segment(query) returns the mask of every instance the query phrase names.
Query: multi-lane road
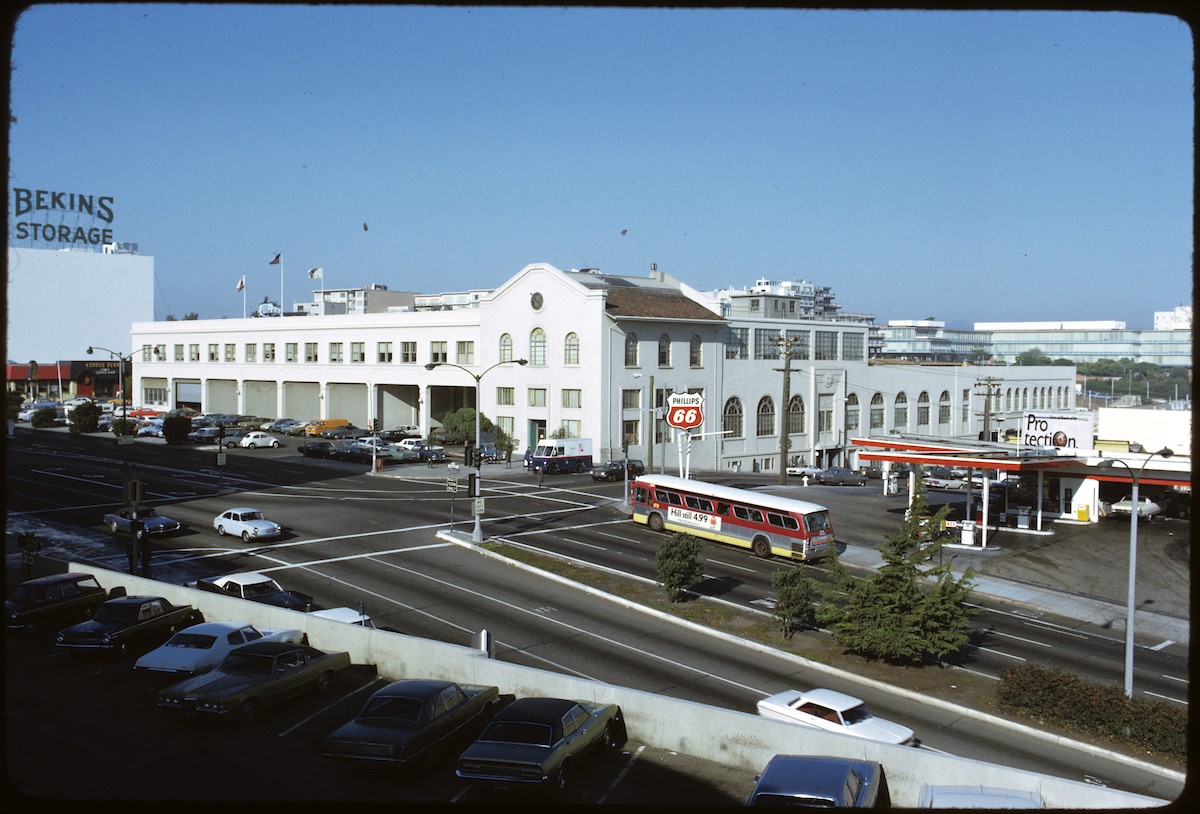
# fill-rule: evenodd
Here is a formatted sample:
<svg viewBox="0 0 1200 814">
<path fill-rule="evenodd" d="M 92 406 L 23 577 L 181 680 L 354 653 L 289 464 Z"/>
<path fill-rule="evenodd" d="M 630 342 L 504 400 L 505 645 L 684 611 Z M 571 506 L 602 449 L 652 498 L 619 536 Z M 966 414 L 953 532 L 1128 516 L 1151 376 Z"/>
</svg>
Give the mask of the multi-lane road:
<svg viewBox="0 0 1200 814">
<path fill-rule="evenodd" d="M 435 537 L 454 518 L 457 529 L 470 532 L 470 503 L 446 490 L 446 469 L 414 465 L 379 476 L 363 472 L 364 467 L 304 460 L 293 449 L 232 451 L 218 468 L 213 450 L 181 449 L 143 443 L 118 446 L 110 439 L 74 438 L 58 433 L 31 433 L 8 445 L 7 480 L 10 516 L 79 529 L 79 555 L 117 570 L 125 566 L 124 543 L 104 537 L 98 519 L 121 499 L 122 474 L 130 471 L 145 483 L 148 502 L 187 525 L 187 531 L 157 544 L 150 574 L 172 582 L 233 571 L 268 570 L 287 587 L 312 593 L 322 605 L 362 605 L 380 624 L 417 635 L 466 644 L 481 627 L 493 633 L 501 659 L 750 712 L 759 697 L 790 687 L 829 686 L 832 677 L 793 658 L 736 645 L 589 595 Z M 517 467 L 485 467 L 486 534 L 652 580 L 657 535 L 628 521 L 614 508 L 622 485 L 595 484 L 586 475 L 549 478 L 543 487 Z M 1096 750 L 1077 749 L 933 705 L 921 705 L 839 676 L 836 686 L 865 698 L 878 714 L 912 725 L 927 748 L 1172 799 L 1182 787 L 1178 778 Z M 977 622 L 974 651 L 963 669 L 993 674 L 1019 660 L 1083 667 L 1109 680 L 1121 675 L 1121 642 L 1068 620 L 1034 619 L 999 606 L 988 608 Z M 794 564 L 752 558 L 745 552 L 708 547 L 705 583 L 725 601 L 760 609 L 769 598 L 771 573 Z M 896 502 L 872 488 L 823 495 L 839 522 L 839 538 L 850 545 L 873 544 L 897 527 Z M 217 512 L 235 505 L 252 505 L 286 527 L 283 538 L 255 546 L 217 536 L 210 525 Z M 1187 652 L 1179 645 L 1139 654 L 1139 682 L 1162 681 L 1161 691 L 1186 699 Z M 855 501 L 855 510 L 838 511 L 841 501 Z"/>
</svg>

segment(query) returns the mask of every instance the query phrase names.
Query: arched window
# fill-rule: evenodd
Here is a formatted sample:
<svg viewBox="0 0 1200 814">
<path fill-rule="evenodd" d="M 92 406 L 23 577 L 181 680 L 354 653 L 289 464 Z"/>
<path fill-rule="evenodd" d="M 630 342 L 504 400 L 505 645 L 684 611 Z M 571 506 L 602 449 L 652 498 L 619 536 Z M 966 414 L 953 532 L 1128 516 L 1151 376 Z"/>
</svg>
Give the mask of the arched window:
<svg viewBox="0 0 1200 814">
<path fill-rule="evenodd" d="M 772 398 L 768 396 L 764 396 L 759 400 L 756 416 L 756 433 L 758 437 L 775 435 L 775 411 Z"/>
<path fill-rule="evenodd" d="M 801 434 L 805 432 L 806 416 L 804 400 L 799 395 L 791 397 L 788 412 L 788 434 Z"/>
<path fill-rule="evenodd" d="M 917 405 L 917 426 L 927 426 L 930 422 L 930 400 L 927 391 L 922 391 L 919 395 Z"/>
<path fill-rule="evenodd" d="M 1011 387 L 1006 389 L 1005 400 L 1005 411 L 1011 411 L 1014 409 L 1013 402 L 1013 391 Z"/>
<path fill-rule="evenodd" d="M 877 392 L 872 397 L 870 404 L 870 430 L 879 430 L 884 428 L 885 412 L 885 404 L 882 394 Z"/>
<path fill-rule="evenodd" d="M 626 336 L 625 343 L 625 367 L 639 367 L 638 340 L 636 333 L 630 333 Z"/>
<path fill-rule="evenodd" d="M 534 328 L 530 335 L 530 364 L 534 366 L 545 366 L 547 363 L 547 341 L 545 332 L 540 328 Z"/>
<path fill-rule="evenodd" d="M 1019 409 L 1026 409 L 1030 408 L 1029 391 L 1028 387 L 1022 389 L 1021 405 Z"/>
<path fill-rule="evenodd" d="M 671 367 L 671 342 L 670 338 L 666 333 L 659 336 L 658 345 L 658 367 Z"/>
<path fill-rule="evenodd" d="M 858 430 L 860 422 L 860 404 L 857 395 L 852 393 L 846 397 L 844 428 L 848 431 Z"/>
<path fill-rule="evenodd" d="M 504 362 L 509 362 L 513 360 L 513 340 L 510 334 L 506 333 L 500 336 L 499 345 L 499 361 Z"/>
<path fill-rule="evenodd" d="M 722 418 L 722 429 L 726 434 L 725 438 L 738 438 L 743 437 L 743 412 L 741 403 L 738 398 L 734 397 L 727 400 L 724 407 Z"/>
<path fill-rule="evenodd" d="M 580 354 L 580 343 L 578 335 L 573 332 L 567 334 L 564 343 L 564 365 L 578 365 Z"/>
<path fill-rule="evenodd" d="M 908 430 L 908 401 L 905 393 L 902 391 L 897 394 L 894 404 L 893 428 L 902 432 Z"/>
<path fill-rule="evenodd" d="M 697 368 L 702 366 L 702 341 L 699 335 L 693 335 L 690 340 L 689 353 L 689 363 L 690 367 Z"/>
<path fill-rule="evenodd" d="M 942 391 L 939 397 L 939 416 L 938 420 L 939 424 L 949 424 L 951 420 L 951 399 L 948 391 Z"/>
</svg>

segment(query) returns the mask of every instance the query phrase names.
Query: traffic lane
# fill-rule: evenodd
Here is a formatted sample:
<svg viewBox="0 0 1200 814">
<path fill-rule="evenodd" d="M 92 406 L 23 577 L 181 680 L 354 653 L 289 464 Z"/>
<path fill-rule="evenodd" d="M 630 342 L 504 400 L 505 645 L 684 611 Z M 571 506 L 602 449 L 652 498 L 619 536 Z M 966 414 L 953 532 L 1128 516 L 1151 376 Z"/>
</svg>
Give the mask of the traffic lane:
<svg viewBox="0 0 1200 814">
<path fill-rule="evenodd" d="M 308 693 L 268 709 L 255 724 L 239 727 L 228 722 L 185 718 L 156 707 L 157 691 L 171 681 L 132 671 L 133 659 L 91 658 L 57 652 L 47 640 L 23 638 L 11 642 L 4 662 L 9 701 L 5 730 L 9 787 L 30 799 L 212 801 L 241 800 L 397 803 L 501 802 L 525 797 L 471 788 L 453 774 L 455 754 L 442 754 L 430 771 L 415 771 L 327 759 L 320 755 L 320 738 L 357 713 L 367 696 L 393 678 L 376 674 L 370 665 L 354 665 L 337 677 L 326 694 Z M 631 743 L 586 762 L 568 790 L 564 803 L 614 803 L 739 805 L 753 786 L 753 773 Z M 65 766 L 71 781 L 64 784 Z"/>
</svg>

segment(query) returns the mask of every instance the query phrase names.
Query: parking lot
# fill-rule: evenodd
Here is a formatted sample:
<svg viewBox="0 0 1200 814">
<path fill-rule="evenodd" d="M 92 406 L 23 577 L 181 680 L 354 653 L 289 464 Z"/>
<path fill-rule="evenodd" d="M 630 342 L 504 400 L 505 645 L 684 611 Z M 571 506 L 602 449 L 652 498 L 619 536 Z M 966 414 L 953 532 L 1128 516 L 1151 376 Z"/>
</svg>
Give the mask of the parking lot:
<svg viewBox="0 0 1200 814">
<path fill-rule="evenodd" d="M 12 791 L 31 800 L 217 801 L 433 803 L 488 804 L 557 799 L 523 790 L 498 791 L 470 786 L 453 775 L 455 754 L 443 754 L 432 770 L 419 772 L 388 766 L 347 764 L 320 756 L 320 737 L 355 715 L 368 695 L 392 678 L 377 675 L 372 665 L 355 665 L 338 676 L 326 694 L 309 693 L 269 709 L 250 726 L 180 717 L 156 706 L 157 693 L 168 681 L 132 670 L 133 659 L 59 652 L 48 638 L 8 638 L 5 663 L 7 780 Z M 559 802 L 569 804 L 644 805 L 741 805 L 753 785 L 754 774 L 629 742 L 623 748 L 601 753 L 581 766 Z"/>
</svg>

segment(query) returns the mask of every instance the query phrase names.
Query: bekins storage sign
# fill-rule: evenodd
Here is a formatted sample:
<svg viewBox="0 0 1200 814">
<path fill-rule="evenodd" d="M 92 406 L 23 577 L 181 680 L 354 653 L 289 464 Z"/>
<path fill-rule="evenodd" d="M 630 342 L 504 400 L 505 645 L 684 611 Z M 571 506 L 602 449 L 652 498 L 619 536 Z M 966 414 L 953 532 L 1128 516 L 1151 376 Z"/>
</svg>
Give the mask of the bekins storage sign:
<svg viewBox="0 0 1200 814">
<path fill-rule="evenodd" d="M 1025 447 L 1093 449 L 1094 445 L 1094 414 L 1089 411 L 1026 413 L 1022 428 L 1021 446 Z"/>
</svg>

